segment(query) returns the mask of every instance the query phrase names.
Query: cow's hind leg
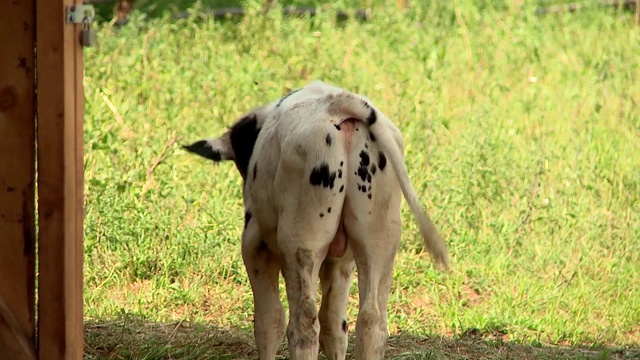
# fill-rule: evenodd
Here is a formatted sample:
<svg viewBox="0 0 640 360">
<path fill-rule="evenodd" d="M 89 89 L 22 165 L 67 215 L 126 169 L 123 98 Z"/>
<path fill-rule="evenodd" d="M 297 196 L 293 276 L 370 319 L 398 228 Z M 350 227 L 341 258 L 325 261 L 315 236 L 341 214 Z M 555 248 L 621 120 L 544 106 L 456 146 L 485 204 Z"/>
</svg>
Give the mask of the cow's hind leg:
<svg viewBox="0 0 640 360">
<path fill-rule="evenodd" d="M 290 228 L 286 225 L 278 227 L 278 244 L 283 254 L 284 262 L 283 271 L 290 311 L 289 324 L 287 328 L 287 335 L 289 342 L 289 351 L 291 360 L 302 360 L 317 359 L 319 348 L 319 334 L 320 326 L 316 306 L 316 297 L 320 266 L 324 259 L 333 235 L 326 232 L 326 223 L 301 222 L 308 226 L 302 231 Z M 296 220 L 289 224 L 297 224 Z"/>
<path fill-rule="evenodd" d="M 387 303 L 392 281 L 394 260 L 400 240 L 401 228 L 399 221 L 385 221 L 375 224 L 370 224 L 367 229 L 361 228 L 350 237 L 351 245 L 358 270 L 359 302 L 359 311 L 356 324 L 355 358 L 359 360 L 380 360 L 384 358 L 386 342 L 388 336 L 387 321 Z"/>
<path fill-rule="evenodd" d="M 278 204 L 279 212 L 277 234 L 277 244 L 283 258 L 283 271 L 290 311 L 289 324 L 287 330 L 290 358 L 294 360 L 317 359 L 319 348 L 319 335 L 320 327 L 316 305 L 316 297 L 320 267 L 330 249 L 330 245 L 335 237 L 340 223 L 345 194 L 342 190 L 345 184 L 345 177 L 340 169 L 344 164 L 345 157 L 341 146 L 337 146 L 336 129 L 330 125 L 320 133 L 311 128 L 299 127 L 281 146 L 281 157 L 274 184 L 274 189 L 279 195 Z M 321 126 L 316 123 L 310 126 Z"/>
<path fill-rule="evenodd" d="M 243 234 L 242 245 L 242 255 L 251 285 L 254 299 L 254 334 L 260 360 L 274 360 L 276 352 L 283 339 L 285 324 L 285 313 L 279 297 L 278 279 L 281 263 L 279 258 L 269 249 L 261 238 L 255 222 L 250 222 Z"/>
<path fill-rule="evenodd" d="M 292 252 L 284 252 L 284 259 L 283 275 L 285 282 L 290 311 L 289 323 L 287 329 L 290 358 L 294 360 L 308 360 L 317 358 L 319 347 L 319 327 L 315 298 L 317 289 L 318 273 L 322 258 L 317 249 L 300 247 Z"/>
<path fill-rule="evenodd" d="M 320 328 L 320 346 L 327 359 L 332 360 L 341 360 L 345 359 L 348 342 L 348 325 L 346 317 L 347 305 L 354 266 L 356 265 L 350 255 L 348 258 L 335 259 L 327 258 L 324 262 L 320 270 L 320 280 L 322 291 L 322 302 L 319 314 Z"/>
</svg>

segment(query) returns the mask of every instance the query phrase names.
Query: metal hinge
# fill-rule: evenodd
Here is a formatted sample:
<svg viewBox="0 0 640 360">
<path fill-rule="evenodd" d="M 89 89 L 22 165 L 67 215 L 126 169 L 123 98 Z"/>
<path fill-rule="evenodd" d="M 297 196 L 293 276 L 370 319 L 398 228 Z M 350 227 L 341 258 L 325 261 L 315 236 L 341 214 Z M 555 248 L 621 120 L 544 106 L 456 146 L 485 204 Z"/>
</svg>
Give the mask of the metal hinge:
<svg viewBox="0 0 640 360">
<path fill-rule="evenodd" d="M 95 10 L 93 5 L 87 4 L 75 4 L 67 7 L 66 22 L 69 23 L 79 24 L 82 23 L 92 23 L 95 17 Z"/>
</svg>

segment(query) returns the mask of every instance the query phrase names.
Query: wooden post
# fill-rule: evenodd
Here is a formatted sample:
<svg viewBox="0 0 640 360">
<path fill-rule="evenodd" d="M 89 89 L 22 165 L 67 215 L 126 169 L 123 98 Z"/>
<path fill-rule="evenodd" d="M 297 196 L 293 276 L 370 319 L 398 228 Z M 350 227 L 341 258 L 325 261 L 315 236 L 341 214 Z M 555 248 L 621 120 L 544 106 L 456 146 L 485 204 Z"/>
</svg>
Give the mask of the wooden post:
<svg viewBox="0 0 640 360">
<path fill-rule="evenodd" d="M 34 190 L 35 166 L 35 99 L 34 92 L 35 80 L 34 57 L 35 35 L 35 0 L 18 1 L 0 1 L 0 42 L 1 46 L 0 55 L 0 322 L 0 358 L 20 360 L 35 359 L 35 291 Z"/>
<path fill-rule="evenodd" d="M 37 0 L 37 84 L 38 94 L 37 109 L 38 113 L 37 128 L 39 244 L 38 253 L 39 274 L 38 281 L 38 354 L 40 360 L 81 360 L 83 353 L 83 298 L 82 294 L 83 232 L 83 119 L 84 102 L 83 91 L 83 62 L 80 41 L 81 24 L 65 24 L 66 7 L 73 4 L 74 0 Z"/>
</svg>

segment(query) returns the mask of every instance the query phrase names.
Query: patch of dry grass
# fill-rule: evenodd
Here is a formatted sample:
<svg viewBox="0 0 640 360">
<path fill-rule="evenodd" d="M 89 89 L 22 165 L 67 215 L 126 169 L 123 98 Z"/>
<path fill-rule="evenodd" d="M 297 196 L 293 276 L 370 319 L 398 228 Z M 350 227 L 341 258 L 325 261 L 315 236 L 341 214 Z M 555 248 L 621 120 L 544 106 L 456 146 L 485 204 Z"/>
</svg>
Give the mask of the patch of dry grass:
<svg viewBox="0 0 640 360">
<path fill-rule="evenodd" d="M 185 360 L 206 359 L 257 359 L 257 352 L 253 344 L 252 334 L 242 329 L 226 329 L 201 323 L 192 323 L 184 321 L 173 323 L 155 323 L 131 316 L 124 316 L 120 320 L 108 321 L 92 321 L 86 324 L 86 360 L 143 359 L 181 359 Z M 546 345 L 535 346 L 513 342 L 504 342 L 500 333 L 484 334 L 476 330 L 467 332 L 459 337 L 419 337 L 401 334 L 393 336 L 388 341 L 386 359 L 422 360 L 461 360 L 472 359 L 477 360 L 502 359 L 506 360 L 581 359 L 599 359 L 622 360 L 640 359 L 640 348 L 614 349 L 595 349 Z M 289 355 L 284 341 L 279 352 L 279 358 L 284 359 Z M 352 335 L 347 359 L 353 359 L 353 349 L 354 339 Z"/>
</svg>

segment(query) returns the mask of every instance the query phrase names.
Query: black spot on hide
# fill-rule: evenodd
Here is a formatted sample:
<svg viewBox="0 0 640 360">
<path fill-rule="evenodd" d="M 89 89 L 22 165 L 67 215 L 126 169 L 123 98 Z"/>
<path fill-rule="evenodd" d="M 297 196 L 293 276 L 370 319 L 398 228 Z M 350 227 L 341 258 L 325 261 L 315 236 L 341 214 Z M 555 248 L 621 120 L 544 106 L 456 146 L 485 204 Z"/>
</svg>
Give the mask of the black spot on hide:
<svg viewBox="0 0 640 360">
<path fill-rule="evenodd" d="M 332 139 L 330 134 L 327 134 L 325 138 L 326 143 L 329 147 L 332 143 Z"/>
<path fill-rule="evenodd" d="M 360 162 L 359 167 L 356 173 L 356 175 L 360 177 L 363 182 L 366 181 L 371 182 L 371 175 L 369 172 L 368 167 L 370 163 L 370 158 L 368 153 L 364 150 L 363 149 L 360 153 Z"/>
<path fill-rule="evenodd" d="M 359 156 L 360 156 L 361 160 L 360 165 L 365 167 L 369 165 L 370 161 L 369 154 L 364 150 L 362 150 Z"/>
<path fill-rule="evenodd" d="M 336 124 L 334 125 L 337 130 L 340 131 L 341 129 L 340 125 Z"/>
<path fill-rule="evenodd" d="M 368 125 L 371 126 L 375 123 L 377 119 L 376 115 L 375 110 L 371 109 L 371 111 L 369 115 L 366 120 Z M 368 107 L 368 104 L 367 105 Z"/>
<path fill-rule="evenodd" d="M 313 169 L 310 175 L 309 180 L 312 185 L 317 186 L 324 186 L 322 187 L 333 189 L 335 182 L 336 172 L 330 172 L 328 164 L 325 161 L 318 166 Z"/>
<path fill-rule="evenodd" d="M 385 154 L 383 152 L 379 152 L 379 156 L 378 167 L 381 171 L 384 171 L 385 167 L 386 167 L 387 161 Z"/>
</svg>

